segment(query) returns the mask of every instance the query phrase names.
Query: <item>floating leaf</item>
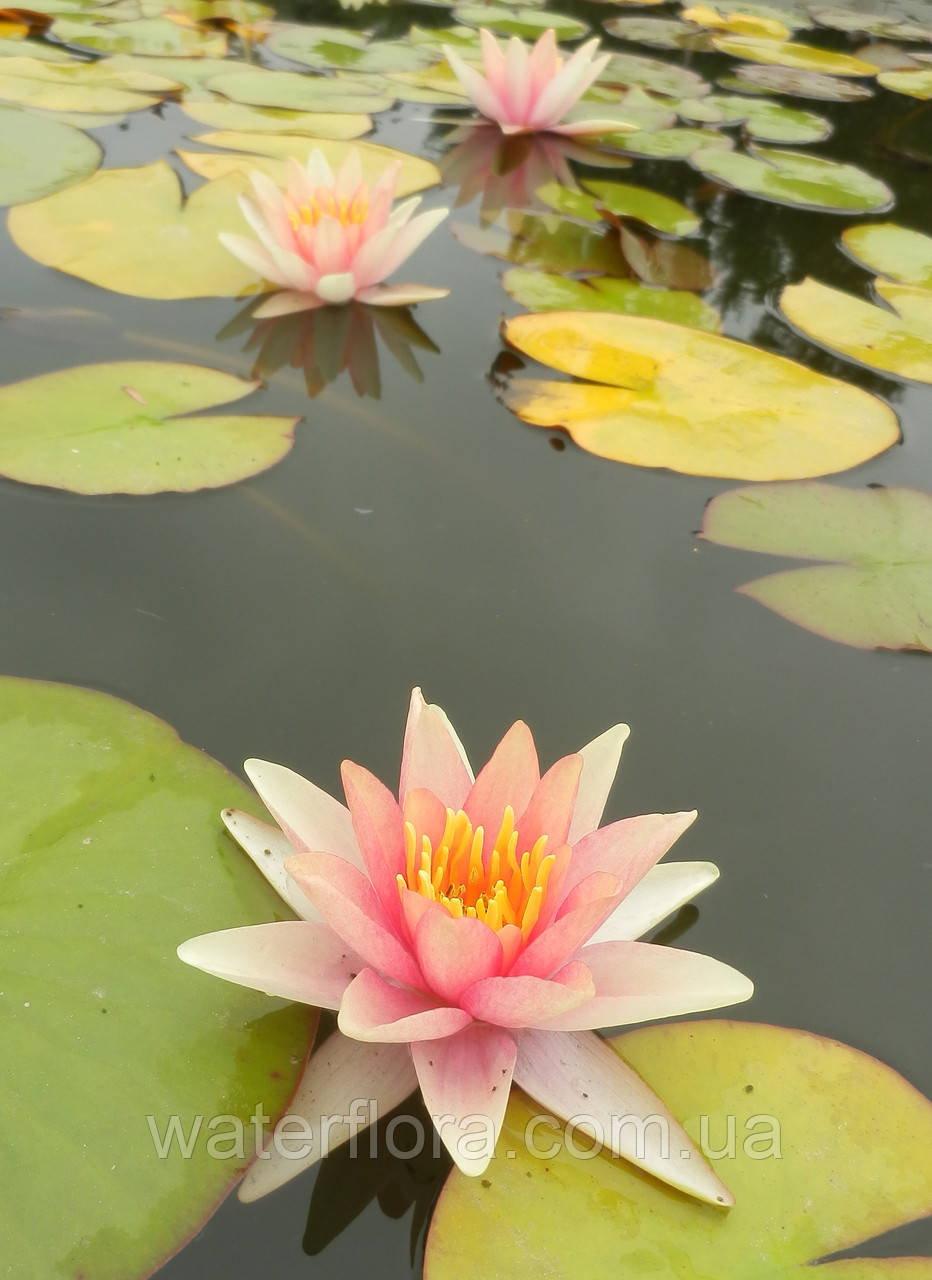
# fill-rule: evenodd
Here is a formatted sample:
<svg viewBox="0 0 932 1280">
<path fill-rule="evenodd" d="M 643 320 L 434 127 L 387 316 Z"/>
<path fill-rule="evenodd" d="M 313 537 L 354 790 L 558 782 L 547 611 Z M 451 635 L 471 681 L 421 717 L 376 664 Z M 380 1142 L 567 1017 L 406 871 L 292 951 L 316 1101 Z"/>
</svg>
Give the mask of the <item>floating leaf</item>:
<svg viewBox="0 0 932 1280">
<path fill-rule="evenodd" d="M 753 147 L 748 154 L 717 149 L 700 150 L 692 155 L 690 162 L 706 176 L 740 191 L 772 202 L 836 213 L 880 211 L 893 205 L 893 194 L 884 183 L 856 167 L 800 152 Z"/>
<path fill-rule="evenodd" d="M 320 69 L 336 67 L 378 72 L 412 70 L 427 66 L 434 56 L 429 50 L 401 41 L 384 41 L 368 43 L 356 34 L 337 28 L 312 27 L 297 25 L 280 25 L 266 41 L 266 48 L 278 55 Z"/>
<path fill-rule="evenodd" d="M 688 4 L 684 4 L 684 14 L 698 8 L 718 15 L 719 21 L 727 21 L 731 19 L 749 19 L 771 24 L 777 24 L 795 29 L 811 27 L 812 21 L 806 9 L 788 4 L 776 6 L 762 3 L 739 3 L 739 0 L 703 0 L 700 6 L 693 6 L 690 0 Z M 691 18 L 695 23 L 699 18 Z"/>
<path fill-rule="evenodd" d="M 880 280 L 875 283 L 877 291 L 893 310 L 873 304 L 809 278 L 798 284 L 785 287 L 780 299 L 780 308 L 789 322 L 807 337 L 832 351 L 869 368 L 920 382 L 932 382 L 932 291 Z"/>
<path fill-rule="evenodd" d="M 457 240 L 467 248 L 517 264 L 558 272 L 587 271 L 615 275 L 627 275 L 627 266 L 620 250 L 617 234 L 610 230 L 601 231 L 552 215 L 536 215 L 510 211 L 506 216 L 506 226 L 472 227 L 456 223 L 451 228 Z"/>
<path fill-rule="evenodd" d="M 200 932 L 282 918 L 284 906 L 223 832 L 219 810 L 234 804 L 255 812 L 252 792 L 158 719 L 109 695 L 63 685 L 5 678 L 0 681 L 0 749 L 4 822 L 0 845 L 0 874 L 6 887 L 2 905 L 5 1104 L 18 1116 L 5 1133 L 0 1162 L 4 1190 L 0 1219 L 10 1277 L 93 1276 L 98 1280 L 125 1280 L 150 1274 L 194 1233 L 232 1186 L 246 1163 L 230 1145 L 231 1125 L 195 1127 L 195 1117 L 236 1117 L 251 1140 L 250 1114 L 258 1101 L 273 1118 L 287 1106 L 316 1018 L 300 1005 L 276 1009 L 264 995 L 203 979 L 176 960 L 177 943 Z M 174 1114 L 185 1136 L 195 1130 L 190 1159 L 174 1143 L 160 1160 L 149 1125 L 163 1138 Z"/>
<path fill-rule="evenodd" d="M 223 32 L 211 31 L 195 26 L 184 26 L 165 18 L 137 19 L 132 21 L 90 25 L 67 18 L 60 18 L 52 25 L 51 34 L 68 44 L 100 52 L 158 56 L 223 58 L 227 47 L 227 39 Z"/>
<path fill-rule="evenodd" d="M 503 391 L 504 402 L 526 422 L 545 427 L 563 426 L 582 448 L 608 459 L 695 474 L 759 480 L 802 478 L 841 471 L 864 462 L 899 441 L 897 418 L 884 402 L 848 384 L 820 375 L 797 363 L 734 340 L 658 321 L 597 313 L 555 312 L 507 319 L 502 330 L 507 341 L 527 355 L 574 377 L 593 379 L 589 384 L 518 379 Z"/>
<path fill-rule="evenodd" d="M 296 417 L 241 415 L 182 416 L 242 398 L 260 385 L 226 373 L 189 364 L 131 361 L 81 366 L 41 375 L 0 387 L 0 474 L 22 482 L 44 485 L 83 494 L 185 492 L 231 484 L 271 467 L 291 450 Z"/>
<path fill-rule="evenodd" d="M 82 183 L 30 204 L 17 206 L 9 214 L 8 229 L 19 248 L 37 261 L 114 291 L 149 298 L 181 298 L 207 296 L 235 296 L 258 291 L 261 281 L 218 243 L 218 231 L 247 232 L 236 198 L 245 188 L 244 180 L 236 176 L 198 188 L 183 205 L 179 179 L 165 160 L 138 168 L 102 170 Z"/>
<path fill-rule="evenodd" d="M 630 226 L 620 225 L 619 234 L 622 251 L 632 271 L 646 284 L 699 291 L 709 288 L 714 282 L 714 273 L 707 258 L 695 249 L 681 242 L 635 234 Z"/>
<path fill-rule="evenodd" d="M 300 111 L 372 114 L 386 109 L 394 103 L 397 95 L 374 90 L 364 85 L 322 76 L 313 76 L 303 73 L 256 69 L 228 70 L 220 75 L 212 76 L 207 82 L 207 88 L 237 102 L 252 106 L 278 108 Z"/>
<path fill-rule="evenodd" d="M 105 63 L 47 62 L 29 57 L 17 58 L 0 59 L 0 100 L 21 105 L 55 111 L 119 114 L 155 105 L 165 94 L 176 90 L 178 85 L 162 76 L 114 69 Z"/>
<path fill-rule="evenodd" d="M 372 119 L 364 114 L 313 113 L 259 108 L 228 101 L 183 100 L 181 107 L 185 114 L 202 124 L 225 131 L 298 135 L 344 140 L 360 137 L 372 129 Z"/>
<path fill-rule="evenodd" d="M 273 175 L 283 176 L 284 169 L 259 165 L 259 157 L 267 157 L 279 165 L 290 155 L 305 163 L 313 150 L 320 150 L 332 168 L 338 168 L 352 151 L 357 151 L 361 159 L 364 179 L 371 184 L 393 163 L 401 163 L 395 194 L 402 196 L 428 188 L 442 181 L 440 171 L 428 160 L 375 143 L 359 142 L 350 143 L 334 139 L 261 133 L 220 132 L 197 135 L 193 140 L 207 146 L 220 147 L 248 153 L 242 156 L 223 156 L 187 151 L 179 152 L 187 165 L 202 176 L 210 178 L 225 176 L 231 172 L 247 173 L 258 167 Z"/>
<path fill-rule="evenodd" d="M 453 15 L 458 21 L 468 26 L 485 27 L 500 34 L 534 40 L 547 29 L 554 29 L 558 42 L 578 40 L 590 30 L 588 24 L 560 13 L 528 7 L 507 8 L 489 4 L 463 4 L 454 8 Z"/>
<path fill-rule="evenodd" d="M 812 15 L 820 25 L 847 32 L 866 34 L 887 39 L 924 41 L 932 40 L 932 27 L 926 27 L 882 13 L 872 13 L 841 7 L 829 6 L 813 8 Z"/>
<path fill-rule="evenodd" d="M 719 328 L 720 318 L 717 311 L 691 292 L 650 287 L 632 280 L 607 277 L 592 277 L 582 280 L 512 267 L 502 275 L 502 283 L 507 293 L 522 306 L 533 311 L 569 310 L 617 312 L 626 315 L 659 319 L 713 332 Z"/>
<path fill-rule="evenodd" d="M 924 1215 L 932 1209 L 932 1105 L 894 1070 L 846 1045 L 807 1032 L 766 1025 L 710 1020 L 645 1027 L 614 1038 L 609 1042 L 664 1101 L 694 1139 L 704 1144 L 738 1201 L 727 1213 L 695 1203 L 616 1159 L 589 1150 L 584 1094 L 576 1133 L 541 1114 L 541 1108 L 513 1092 L 494 1162 L 481 1180 L 453 1171 L 444 1187 L 432 1219 L 424 1260 L 424 1280 L 467 1280 L 489 1273 L 489 1241 L 494 1241 L 494 1275 L 520 1280 L 559 1276 L 561 1280 L 745 1277 L 798 1278 L 825 1271 L 825 1280 L 930 1280 L 930 1259 L 864 1259 L 808 1265 Z M 618 1119 L 625 1121 L 625 1101 L 619 1098 Z"/>
<path fill-rule="evenodd" d="M 784 42 L 750 37 L 728 36 L 717 36 L 714 41 L 716 48 L 723 52 L 752 61 L 844 77 L 848 76 L 861 77 L 874 75 L 879 70 L 875 65 L 849 55 L 826 50 L 813 46 L 792 42 Z"/>
<path fill-rule="evenodd" d="M 98 167 L 102 154 L 100 147 L 84 133 L 68 125 L 12 108 L 0 107 L 0 206 L 31 201 L 61 189 L 88 176 Z"/>
<path fill-rule="evenodd" d="M 747 134 L 757 141 L 788 144 L 803 144 L 821 141 L 829 137 L 833 127 L 827 119 L 814 113 L 789 107 L 769 99 L 726 95 L 711 95 L 698 100 L 695 105 L 681 103 L 678 108 L 681 118 L 696 120 L 710 119 L 709 112 L 717 111 L 722 122 L 742 123 Z"/>
<path fill-rule="evenodd" d="M 687 159 L 697 152 L 711 149 L 730 150 L 734 145 L 733 140 L 727 135 L 714 130 L 693 128 L 670 128 L 651 132 L 640 132 L 626 136 L 617 134 L 611 138 L 611 143 L 629 155 L 655 159 Z"/>
<path fill-rule="evenodd" d="M 761 16 L 740 10 L 723 13 L 705 4 L 694 4 L 683 10 L 683 17 L 689 21 L 703 27 L 734 34 L 760 37 L 779 40 L 787 40 L 791 34 L 790 30 L 781 19 L 773 16 Z"/>
<path fill-rule="evenodd" d="M 606 20 L 603 24 L 606 31 L 620 39 L 665 49 L 677 50 L 684 49 L 705 49 L 711 46 L 707 35 L 688 23 L 674 18 L 658 18 L 646 16 L 626 16 Z"/>
<path fill-rule="evenodd" d="M 844 248 L 857 260 L 876 272 L 902 283 L 932 289 L 932 238 L 919 232 L 891 223 L 875 223 L 855 226 L 845 230 L 841 237 Z"/>
<path fill-rule="evenodd" d="M 632 219 L 650 227 L 663 234 L 678 236 L 690 235 L 699 228 L 700 219 L 681 203 L 652 190 L 632 185 L 598 180 L 587 180 L 583 185 L 596 199 L 599 206 L 606 211 L 619 217 Z"/>
<path fill-rule="evenodd" d="M 785 570 L 748 583 L 737 589 L 796 624 L 832 640 L 861 648 L 920 649 L 932 652 L 932 495 L 908 488 L 845 489 L 814 482 L 733 490 L 714 499 L 706 509 L 701 536 L 710 542 L 782 557 L 830 562 L 811 567 Z"/>
<path fill-rule="evenodd" d="M 778 66 L 767 66 L 751 64 L 740 64 L 735 69 L 735 75 L 722 77 L 717 81 L 721 87 L 736 90 L 741 93 L 777 93 L 824 101 L 852 101 L 870 99 L 874 91 L 868 86 L 838 77 L 821 73 Z"/>
<path fill-rule="evenodd" d="M 710 86 L 702 77 L 686 68 L 656 59 L 625 53 L 613 53 L 609 63 L 599 78 L 598 85 L 637 87 L 674 98 L 699 97 L 710 91 Z"/>
<path fill-rule="evenodd" d="M 932 67 L 928 68 L 887 71 L 882 72 L 878 77 L 878 82 L 887 89 L 900 94 L 924 100 L 932 99 Z"/>
<path fill-rule="evenodd" d="M 72 61 L 71 56 L 64 50 L 56 46 L 44 44 L 38 41 L 28 40 L 11 39 L 0 36 L 0 57 L 21 57 L 25 56 L 44 61 L 67 63 Z"/>
<path fill-rule="evenodd" d="M 186 98 L 199 93 L 206 96 L 205 81 L 216 75 L 229 72 L 230 63 L 219 58 L 163 57 L 145 57 L 132 54 L 116 54 L 109 57 L 104 64 L 113 71 L 126 72 L 139 72 L 159 75 L 174 82 L 186 91 Z"/>
</svg>

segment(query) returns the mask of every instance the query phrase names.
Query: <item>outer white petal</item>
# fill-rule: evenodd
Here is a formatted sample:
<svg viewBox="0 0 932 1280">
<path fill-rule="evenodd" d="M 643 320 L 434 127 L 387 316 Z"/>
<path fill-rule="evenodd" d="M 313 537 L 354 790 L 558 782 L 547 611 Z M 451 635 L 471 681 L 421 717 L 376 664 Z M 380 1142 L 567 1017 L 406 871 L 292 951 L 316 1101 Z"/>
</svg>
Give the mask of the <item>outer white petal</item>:
<svg viewBox="0 0 932 1280">
<path fill-rule="evenodd" d="M 373 285 L 357 292 L 356 299 L 360 302 L 374 306 L 406 306 L 426 301 L 442 299 L 450 294 L 449 289 L 411 284 L 400 284 L 396 285 Z"/>
<path fill-rule="evenodd" d="M 313 187 L 332 187 L 334 183 L 334 176 L 330 166 L 322 152 L 315 148 L 309 155 L 305 168 L 306 175 Z"/>
<path fill-rule="evenodd" d="M 607 63 L 608 57 L 593 61 L 593 54 L 598 45 L 598 39 L 589 41 L 578 49 L 543 90 L 535 102 L 530 120 L 537 128 L 545 128 L 558 122 L 566 111 L 570 109 L 593 82 Z"/>
<path fill-rule="evenodd" d="M 382 273 L 378 282 L 390 275 L 410 256 L 449 213 L 447 207 L 427 211 L 416 216 L 398 231 L 386 249 L 381 265 Z"/>
<path fill-rule="evenodd" d="M 712 1205 L 731 1206 L 735 1200 L 659 1098 L 611 1047 L 593 1033 L 559 1033 L 531 1030 L 518 1033 L 518 1056 L 513 1079 L 537 1102 L 563 1120 L 590 1117 L 596 1122 L 608 1148 L 663 1181 Z"/>
<path fill-rule="evenodd" d="M 238 202 L 244 217 L 275 265 L 278 279 L 295 289 L 306 289 L 313 278 L 313 270 L 301 256 L 283 244 L 274 229 L 247 196 L 240 196 Z"/>
<path fill-rule="evenodd" d="M 426 788 L 431 790 L 449 807 L 460 808 L 475 778 L 465 750 L 449 718 L 440 706 L 426 702 L 419 686 L 412 690 L 405 730 L 399 792 L 402 803 L 409 788 Z M 451 782 L 460 794 L 446 794 Z"/>
<path fill-rule="evenodd" d="M 589 944 L 618 940 L 633 940 L 642 936 L 718 879 L 720 871 L 713 863 L 704 862 L 664 863 L 660 862 L 647 873 L 589 940 Z"/>
<path fill-rule="evenodd" d="M 322 275 L 317 283 L 315 291 L 318 297 L 328 304 L 339 305 L 349 301 L 353 298 L 356 286 L 353 272 L 345 272 Z"/>
<path fill-rule="evenodd" d="M 391 228 L 396 230 L 407 223 L 422 201 L 422 196 L 415 195 L 396 205 L 392 210 L 383 229 Z"/>
<path fill-rule="evenodd" d="M 251 758 L 244 763 L 244 770 L 264 803 L 297 851 L 320 851 L 333 853 L 345 859 L 361 870 L 363 862 L 353 830 L 350 815 L 345 806 L 311 782 L 284 766 Z"/>
<path fill-rule="evenodd" d="M 598 827 L 617 772 L 623 746 L 631 733 L 627 724 L 617 724 L 584 746 L 579 753 L 583 759 L 583 768 L 580 778 L 575 807 L 566 842 L 572 845 Z"/>
<path fill-rule="evenodd" d="M 286 286 L 290 284 L 266 249 L 254 241 L 243 235 L 222 232 L 218 234 L 218 239 L 223 246 L 246 266 L 257 273 L 261 277 L 275 284 Z"/>
<path fill-rule="evenodd" d="M 238 1191 L 240 1201 L 253 1202 L 277 1189 L 393 1109 L 417 1088 L 417 1079 L 407 1044 L 370 1044 L 348 1039 L 336 1031 L 312 1054 L 286 1116 L 280 1120 L 266 1149 L 248 1169 Z M 297 1125 L 288 1126 L 288 1120 L 297 1118 L 308 1123 L 311 1137 L 299 1133 Z M 309 1153 L 303 1149 L 309 1140 L 313 1144 Z M 354 1114 L 353 1103 L 359 1098 L 360 1102 Z"/>
<path fill-rule="evenodd" d="M 265 823 L 245 812 L 227 809 L 220 814 L 227 829 L 280 896 L 301 919 L 319 921 L 323 918 L 310 901 L 284 869 L 284 862 L 295 855 L 295 849 L 279 828 Z"/>
<path fill-rule="evenodd" d="M 264 319 L 278 317 L 304 311 L 309 311 L 324 305 L 320 299 L 313 294 L 291 290 L 282 290 L 267 297 L 251 314 L 254 319 Z"/>
</svg>

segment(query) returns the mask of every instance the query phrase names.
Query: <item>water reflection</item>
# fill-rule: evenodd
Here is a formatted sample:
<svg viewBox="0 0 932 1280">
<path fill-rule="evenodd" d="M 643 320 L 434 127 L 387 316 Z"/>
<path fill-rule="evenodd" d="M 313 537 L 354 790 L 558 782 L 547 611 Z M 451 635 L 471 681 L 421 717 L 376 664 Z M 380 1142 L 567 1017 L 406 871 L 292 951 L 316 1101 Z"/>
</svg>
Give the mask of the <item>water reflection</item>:
<svg viewBox="0 0 932 1280">
<path fill-rule="evenodd" d="M 439 354 L 440 349 L 415 320 L 411 308 L 367 306 L 358 302 L 258 320 L 251 316 L 255 300 L 250 300 L 217 335 L 218 340 L 248 335 L 242 349 L 256 353 L 250 376 L 265 379 L 286 367 L 302 371 L 308 395 L 313 398 L 346 370 L 357 396 L 379 398 L 381 394 L 380 342 L 410 377 L 420 383 L 425 379 L 413 351 L 417 348 Z"/>
</svg>

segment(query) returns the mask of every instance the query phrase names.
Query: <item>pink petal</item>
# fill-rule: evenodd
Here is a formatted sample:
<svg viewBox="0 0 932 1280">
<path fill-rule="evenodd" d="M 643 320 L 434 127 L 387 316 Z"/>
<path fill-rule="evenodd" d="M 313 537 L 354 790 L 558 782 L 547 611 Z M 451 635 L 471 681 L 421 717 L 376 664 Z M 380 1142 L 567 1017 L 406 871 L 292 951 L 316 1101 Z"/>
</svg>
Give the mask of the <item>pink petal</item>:
<svg viewBox="0 0 932 1280">
<path fill-rule="evenodd" d="M 511 976 L 528 975 L 547 978 L 569 960 L 611 914 L 618 902 L 617 881 L 610 877 L 603 877 L 604 896 L 597 896 L 573 909 L 548 925 L 520 955 L 511 970 Z"/>
<path fill-rule="evenodd" d="M 443 45 L 442 49 L 447 62 L 469 98 L 484 116 L 497 122 L 508 118 L 506 108 L 487 80 L 474 68 L 470 66 L 449 46 Z"/>
<path fill-rule="evenodd" d="M 526 123 L 532 99 L 532 82 L 528 51 L 520 39 L 512 37 L 507 44 L 505 82 L 502 87 L 492 84 L 508 109 L 510 123 Z"/>
<path fill-rule="evenodd" d="M 321 852 L 308 852 L 294 856 L 286 865 L 287 871 L 311 900 L 334 931 L 368 963 L 394 979 L 419 987 L 423 986 L 423 979 L 413 958 L 396 934 L 371 884 L 364 874 L 340 858 Z"/>
<path fill-rule="evenodd" d="M 217 977 L 285 999 L 331 1009 L 338 1008 L 345 990 L 360 966 L 361 960 L 327 924 L 308 921 L 285 921 L 230 929 L 201 935 L 178 946 L 177 953 L 182 961 Z"/>
<path fill-rule="evenodd" d="M 295 853 L 294 847 L 279 829 L 263 822 L 244 812 L 226 808 L 220 815 L 228 831 L 247 854 L 279 895 L 299 917 L 308 920 L 321 920 L 318 911 L 285 870 L 285 864 Z"/>
<path fill-rule="evenodd" d="M 608 55 L 593 61 L 593 54 L 599 43 L 597 39 L 589 41 L 578 49 L 544 88 L 535 103 L 529 121 L 537 128 L 547 128 L 559 122 L 563 115 L 569 110 L 596 79 L 609 61 Z"/>
<path fill-rule="evenodd" d="M 649 871 L 590 938 L 591 943 L 619 940 L 633 940 L 644 935 L 718 879 L 719 869 L 710 862 L 685 862 L 681 863 L 660 863 Z"/>
<path fill-rule="evenodd" d="M 623 892 L 627 893 L 672 846 L 675 841 L 696 819 L 696 811 L 669 814 L 651 814 L 628 818 L 599 829 L 584 837 L 574 846 L 571 859 L 560 891 L 564 902 L 570 892 L 588 876 L 596 872 L 604 872 L 616 877 Z"/>
<path fill-rule="evenodd" d="M 506 806 L 510 805 L 516 815 L 525 812 L 540 778 L 537 755 L 530 729 L 523 721 L 517 721 L 507 732 L 478 776 L 463 806 L 474 827 L 483 825 L 489 848 L 499 831 Z"/>
<path fill-rule="evenodd" d="M 486 79 L 494 94 L 503 105 L 507 102 L 509 93 L 508 73 L 509 67 L 507 56 L 490 30 L 484 27 L 479 30 L 480 47 Z"/>
<path fill-rule="evenodd" d="M 554 28 L 549 28 L 539 36 L 529 56 L 532 95 L 535 101 L 545 85 L 552 79 L 559 69 L 560 62 Z"/>
<path fill-rule="evenodd" d="M 581 755 L 570 755 L 557 761 L 540 780 L 524 813 L 519 816 L 516 824 L 520 832 L 522 849 L 530 848 L 542 834 L 548 837 L 547 853 L 552 852 L 556 847 L 565 843 L 576 800 L 583 763 Z"/>
<path fill-rule="evenodd" d="M 461 1030 L 471 1022 L 471 1016 L 462 1009 L 442 1006 L 421 993 L 389 984 L 372 968 L 362 970 L 345 990 L 337 1023 L 344 1034 L 358 1040 L 403 1043 L 444 1038 Z"/>
<path fill-rule="evenodd" d="M 341 803 L 309 781 L 284 766 L 250 758 L 244 765 L 244 770 L 267 808 L 297 851 L 320 849 L 337 854 L 358 867 L 362 867 L 362 860 L 348 811 Z"/>
<path fill-rule="evenodd" d="M 412 691 L 405 733 L 400 778 L 399 796 L 403 803 L 406 795 L 411 789 L 424 788 L 434 793 L 444 805 L 455 811 L 461 809 L 473 782 L 473 775 L 464 749 L 448 718 L 439 706 L 426 703 L 419 687 Z"/>
<path fill-rule="evenodd" d="M 513 1080 L 543 1107 L 562 1119 L 579 1121 L 582 1113 L 598 1123 L 607 1148 L 667 1183 L 706 1202 L 719 1205 L 734 1205 L 734 1197 L 713 1173 L 687 1135 L 660 1100 L 612 1048 L 594 1034 L 565 1034 L 530 1030 L 518 1033 L 518 1055 Z"/>
<path fill-rule="evenodd" d="M 376 284 L 357 291 L 356 295 L 357 301 L 373 306 L 407 306 L 427 301 L 436 300 L 449 296 L 450 290 L 446 288 L 439 288 L 412 284 L 380 285 Z"/>
<path fill-rule="evenodd" d="M 448 809 L 432 791 L 421 788 L 408 790 L 404 800 L 403 809 L 404 822 L 412 824 L 419 838 L 426 835 L 430 841 L 432 848 L 436 849 L 442 838 L 446 825 Z"/>
<path fill-rule="evenodd" d="M 430 990 L 440 999 L 455 1003 L 464 989 L 483 979 L 500 975 L 502 964 L 502 947 L 497 935 L 491 928 L 479 920 L 466 917 L 455 919 L 440 903 L 430 903 L 431 909 L 423 914 L 417 926 L 414 942 L 419 965 Z"/>
<path fill-rule="evenodd" d="M 558 1015 L 572 1016 L 572 1012 L 591 1002 L 594 989 L 586 974 L 577 969 L 566 975 L 572 981 L 547 980 L 532 976 L 508 977 L 490 977 L 478 982 L 462 993 L 459 1004 L 477 1019 L 500 1026 L 516 1028 L 550 1024 Z"/>
<path fill-rule="evenodd" d="M 584 760 L 573 817 L 567 837 L 568 842 L 573 845 L 582 837 L 598 828 L 615 778 L 623 746 L 630 733 L 628 725 L 620 724 L 614 726 L 586 745 L 579 753 Z"/>
<path fill-rule="evenodd" d="M 253 319 L 267 319 L 304 311 L 312 310 L 324 305 L 321 299 L 310 293 L 303 293 L 291 290 L 284 290 L 271 295 L 251 312 Z"/>
<path fill-rule="evenodd" d="M 347 1038 L 337 1031 L 312 1053 L 286 1115 L 280 1120 L 266 1149 L 248 1169 L 237 1194 L 241 1202 L 253 1202 L 279 1188 L 396 1107 L 417 1088 L 417 1078 L 407 1045 L 371 1044 Z M 288 1122 L 297 1119 L 307 1123 L 304 1132 Z M 299 1155 L 305 1143 L 311 1143 L 311 1151 Z"/>
<path fill-rule="evenodd" d="M 354 273 L 360 287 L 373 283 L 379 283 L 394 272 L 420 245 L 423 241 L 446 217 L 449 211 L 446 207 L 427 211 L 415 217 L 398 229 L 382 252 L 381 260 L 378 265 L 379 274 L 376 280 L 370 279 L 371 269 L 366 265 L 362 255 L 376 239 L 369 241 L 360 251 L 354 263 Z M 366 280 L 356 273 L 365 267 Z"/>
<path fill-rule="evenodd" d="M 746 1001 L 753 993 L 753 983 L 740 972 L 712 957 L 677 949 L 632 941 L 615 941 L 591 944 L 579 951 L 579 958 L 591 972 L 595 987 L 595 996 L 586 1004 L 555 1016 L 545 1025 L 560 1030 L 578 1030 L 625 1025 L 723 1007 Z"/>
<path fill-rule="evenodd" d="M 398 803 L 382 782 L 364 768 L 349 761 L 343 761 L 341 774 L 354 830 L 369 877 L 390 919 L 398 921 L 399 907 L 396 876 L 405 872 L 404 817 Z"/>
<path fill-rule="evenodd" d="M 485 1171 L 492 1157 L 503 1122 L 517 1051 L 513 1037 L 501 1029 L 474 1023 L 445 1040 L 412 1043 L 411 1054 L 425 1103 L 449 1152 L 460 1170 L 469 1176 L 478 1176 Z M 486 1122 L 477 1128 L 476 1117 L 482 1117 Z"/>
</svg>

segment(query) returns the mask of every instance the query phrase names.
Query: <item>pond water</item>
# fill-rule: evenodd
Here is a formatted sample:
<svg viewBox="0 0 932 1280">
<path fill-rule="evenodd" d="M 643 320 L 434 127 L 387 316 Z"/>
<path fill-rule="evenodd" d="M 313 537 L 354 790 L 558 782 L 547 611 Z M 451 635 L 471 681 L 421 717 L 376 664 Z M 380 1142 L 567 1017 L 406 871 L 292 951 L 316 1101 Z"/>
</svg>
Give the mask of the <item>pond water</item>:
<svg viewBox="0 0 932 1280">
<path fill-rule="evenodd" d="M 424 380 L 416 381 L 381 347 L 381 395 L 357 396 L 346 371 L 309 397 L 303 370 L 268 356 L 257 371 L 266 383 L 245 411 L 301 416 L 293 450 L 275 467 L 234 486 L 192 494 L 91 497 L 0 481 L 0 594 L 5 614 L 0 671 L 108 691 L 152 712 L 234 771 L 248 755 L 284 762 L 336 793 L 344 756 L 393 777 L 408 693 L 415 683 L 448 711 L 474 759 L 484 759 L 506 724 L 521 716 L 533 727 L 542 759 L 551 761 L 622 718 L 633 732 L 606 817 L 698 807 L 701 820 L 682 842 L 682 857 L 716 861 L 722 880 L 675 921 L 679 944 L 717 956 L 754 977 L 757 994 L 735 1016 L 810 1030 L 873 1053 L 927 1093 L 931 1084 L 928 1009 L 930 671 L 926 654 L 850 648 L 792 624 L 734 589 L 789 562 L 697 541 L 706 503 L 741 482 L 624 465 L 586 453 L 561 432 L 524 425 L 497 399 L 501 316 L 522 313 L 499 284 L 504 263 L 460 244 L 445 224 L 418 250 L 409 278 L 450 288 L 448 300 L 418 306 L 415 317 L 435 349 L 415 349 Z M 884 218 L 930 233 L 930 104 L 882 90 L 869 102 L 782 101 L 824 114 L 835 132 L 816 152 L 861 166 L 896 192 L 894 211 L 865 218 L 784 207 L 712 185 L 685 162 L 640 160 L 614 177 L 681 199 L 704 219 L 692 246 L 708 256 L 715 278 L 703 296 L 722 313 L 721 331 L 873 392 L 895 408 L 904 440 L 831 483 L 932 488 L 932 391 L 837 359 L 790 329 L 775 307 L 781 287 L 809 275 L 866 299 L 870 276 L 836 248 L 845 226 Z M 200 1235 L 164 1268 L 163 1276 L 419 1276 L 424 1224 L 447 1166 L 426 1159 L 362 1167 L 337 1158 L 254 1206 L 228 1200 Z M 0 381 L 118 358 L 187 360 L 249 377 L 256 360 L 240 299 L 144 300 L 107 291 L 33 261 L 1 230 Z M 200 184 L 171 152 L 200 128 L 170 102 L 97 132 L 109 168 L 168 157 L 189 191 Z M 345 11 L 324 2 L 282 11 L 293 21 L 335 23 L 400 38 L 410 24 L 447 24 L 446 8 L 398 5 Z M 410 103 L 377 114 L 371 139 L 442 163 L 451 129 L 431 119 L 445 108 Z M 724 53 L 667 53 L 605 37 L 605 46 L 670 60 L 714 79 L 734 64 Z M 889 1252 L 932 1253 L 932 1231 L 915 1226 Z M 612 5 L 563 4 L 597 31 Z M 851 52 L 859 39 L 820 30 L 820 46 Z M 455 187 L 426 190 L 426 207 L 453 203 Z M 476 200 L 450 217 L 477 226 Z M 268 66 L 293 65 L 259 52 Z"/>
</svg>

